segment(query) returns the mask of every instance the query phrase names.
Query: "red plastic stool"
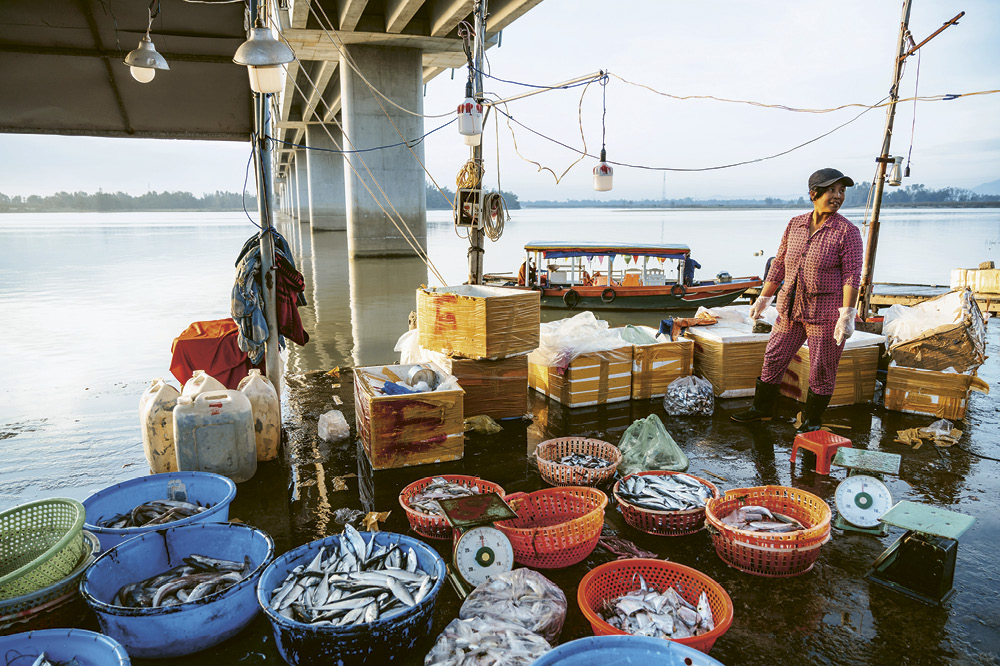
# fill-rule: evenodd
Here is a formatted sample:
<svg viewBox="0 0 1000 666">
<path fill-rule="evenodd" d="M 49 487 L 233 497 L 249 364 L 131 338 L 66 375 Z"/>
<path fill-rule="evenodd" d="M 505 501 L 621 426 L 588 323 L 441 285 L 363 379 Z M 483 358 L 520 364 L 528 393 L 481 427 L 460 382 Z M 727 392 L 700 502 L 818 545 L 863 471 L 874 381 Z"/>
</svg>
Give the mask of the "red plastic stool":
<svg viewBox="0 0 1000 666">
<path fill-rule="evenodd" d="M 796 460 L 797 453 L 800 448 L 810 451 L 816 455 L 816 473 L 828 475 L 830 471 L 830 466 L 837 450 L 842 447 L 853 448 L 851 440 L 830 432 L 822 430 L 818 430 L 801 434 L 795 437 L 791 454 L 791 460 L 793 467 Z"/>
</svg>

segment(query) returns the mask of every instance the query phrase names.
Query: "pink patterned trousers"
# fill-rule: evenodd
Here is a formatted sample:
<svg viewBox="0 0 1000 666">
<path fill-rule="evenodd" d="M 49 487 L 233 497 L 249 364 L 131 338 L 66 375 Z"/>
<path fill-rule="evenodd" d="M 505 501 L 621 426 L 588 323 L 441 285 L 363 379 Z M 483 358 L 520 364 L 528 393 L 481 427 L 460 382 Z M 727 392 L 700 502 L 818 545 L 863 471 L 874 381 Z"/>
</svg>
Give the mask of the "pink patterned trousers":
<svg viewBox="0 0 1000 666">
<path fill-rule="evenodd" d="M 779 384 L 792 358 L 806 340 L 808 340 L 810 363 L 809 388 L 818 395 L 832 395 L 836 382 L 836 376 L 843 345 L 836 345 L 833 336 L 836 323 L 835 319 L 829 323 L 815 324 L 793 321 L 788 317 L 780 315 L 773 329 L 766 350 L 761 376 L 763 382 L 771 384 Z"/>
</svg>

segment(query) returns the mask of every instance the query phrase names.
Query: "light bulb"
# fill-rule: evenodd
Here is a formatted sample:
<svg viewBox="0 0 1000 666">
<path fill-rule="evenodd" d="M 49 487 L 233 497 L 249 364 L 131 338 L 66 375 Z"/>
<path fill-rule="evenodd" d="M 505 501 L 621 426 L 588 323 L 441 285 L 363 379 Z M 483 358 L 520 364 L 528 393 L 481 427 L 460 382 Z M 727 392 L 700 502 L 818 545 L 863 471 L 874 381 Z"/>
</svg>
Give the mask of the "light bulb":
<svg viewBox="0 0 1000 666">
<path fill-rule="evenodd" d="M 156 70 L 150 67 L 130 66 L 130 73 L 135 80 L 141 83 L 149 83 L 154 79 Z"/>
<path fill-rule="evenodd" d="M 282 91 L 282 68 L 279 64 L 272 66 L 248 66 L 248 72 L 251 89 L 256 93 L 276 93 Z"/>
</svg>

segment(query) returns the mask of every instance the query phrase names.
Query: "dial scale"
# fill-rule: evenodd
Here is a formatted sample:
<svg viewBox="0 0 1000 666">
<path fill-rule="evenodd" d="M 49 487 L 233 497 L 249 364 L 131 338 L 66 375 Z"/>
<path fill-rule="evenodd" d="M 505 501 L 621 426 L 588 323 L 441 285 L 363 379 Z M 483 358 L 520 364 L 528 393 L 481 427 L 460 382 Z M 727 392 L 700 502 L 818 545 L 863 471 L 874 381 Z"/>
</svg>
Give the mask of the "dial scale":
<svg viewBox="0 0 1000 666">
<path fill-rule="evenodd" d="M 453 528 L 452 564 L 454 571 L 465 584 L 476 587 L 507 571 L 511 571 L 514 566 L 513 546 L 505 534 L 492 525 L 495 521 L 517 518 L 516 514 L 497 493 L 486 493 L 438 501 L 447 521 Z"/>
<path fill-rule="evenodd" d="M 849 523 L 856 526 L 866 528 L 876 528 L 880 523 L 879 519 L 892 507 L 892 499 L 889 490 L 884 483 L 875 477 L 863 474 L 853 474 L 842 481 L 835 491 L 835 502 L 840 516 Z"/>
</svg>

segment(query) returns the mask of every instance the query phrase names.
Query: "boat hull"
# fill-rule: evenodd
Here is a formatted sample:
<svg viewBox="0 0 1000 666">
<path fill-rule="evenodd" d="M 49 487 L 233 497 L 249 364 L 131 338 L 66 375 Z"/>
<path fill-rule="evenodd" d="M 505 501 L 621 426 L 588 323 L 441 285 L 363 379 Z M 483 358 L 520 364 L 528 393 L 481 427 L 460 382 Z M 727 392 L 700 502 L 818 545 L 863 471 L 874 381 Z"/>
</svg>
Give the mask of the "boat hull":
<svg viewBox="0 0 1000 666">
<path fill-rule="evenodd" d="M 701 285 L 689 288 L 681 295 L 678 290 L 671 291 L 671 285 L 664 287 L 611 287 L 614 294 L 609 293 L 606 286 L 577 286 L 560 288 L 556 287 L 542 290 L 541 307 L 546 308 L 570 310 L 618 311 L 665 310 L 693 310 L 699 307 L 721 307 L 734 301 L 748 289 L 761 284 L 760 279 L 726 283 Z"/>
</svg>

